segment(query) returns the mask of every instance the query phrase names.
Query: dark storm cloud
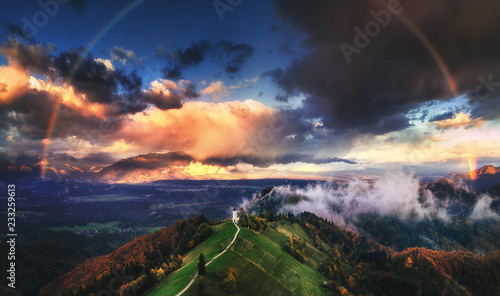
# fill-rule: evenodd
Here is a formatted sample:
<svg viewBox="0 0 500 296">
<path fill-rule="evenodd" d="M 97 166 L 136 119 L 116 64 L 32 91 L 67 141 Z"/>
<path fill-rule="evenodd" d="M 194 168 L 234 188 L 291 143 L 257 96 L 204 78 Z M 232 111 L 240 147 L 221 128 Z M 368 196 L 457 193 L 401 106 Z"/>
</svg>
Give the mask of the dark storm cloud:
<svg viewBox="0 0 500 296">
<path fill-rule="evenodd" d="M 423 0 L 417 1 L 389 1 L 401 14 L 380 13 L 389 9 L 378 1 L 317 0 L 313 1 L 288 0 L 273 0 L 277 18 L 294 29 L 305 33 L 304 52 L 285 69 L 278 69 L 265 73 L 284 91 L 276 99 L 284 102 L 290 97 L 301 93 L 306 96 L 301 112 L 304 116 L 323 119 L 326 127 L 338 129 L 358 129 L 363 132 L 381 133 L 404 129 L 410 125 L 404 114 L 426 102 L 433 100 L 447 100 L 455 96 L 441 70 L 430 51 L 409 27 L 398 15 L 413 23 L 426 37 L 442 58 L 456 84 L 459 95 L 471 93 L 478 85 L 478 77 L 500 72 L 496 67 L 500 62 L 500 2 L 495 0 L 463 1 L 448 0 L 440 1 Z M 339 45 L 343 43 L 355 46 L 356 27 L 366 33 L 366 25 L 376 22 L 375 14 L 391 19 L 383 25 L 378 25 L 380 31 L 357 40 L 367 41 L 356 49 L 355 53 L 349 54 L 347 60 Z M 475 106 L 473 117 L 499 118 L 498 92 L 493 92 L 485 100 L 474 100 Z"/>
<path fill-rule="evenodd" d="M 187 69 L 200 64 L 204 61 L 209 58 L 221 64 L 224 68 L 227 74 L 234 74 L 240 71 L 245 64 L 247 60 L 253 53 L 253 48 L 249 45 L 245 43 L 236 44 L 230 41 L 225 40 L 221 40 L 214 44 L 214 43 L 208 40 L 202 40 L 193 43 L 188 47 L 170 52 L 163 46 L 157 47 L 157 56 L 166 59 L 169 64 L 164 70 L 164 76 L 168 79 L 177 79 L 182 77 L 182 72 Z"/>
<path fill-rule="evenodd" d="M 81 61 L 82 53 L 73 50 L 71 51 L 63 52 L 53 59 L 52 65 L 55 71 L 51 73 L 53 79 L 71 80 L 71 84 L 77 92 L 86 94 L 88 98 L 91 102 L 102 103 L 110 103 L 118 99 L 116 94 L 118 86 L 118 81 L 117 77 L 123 77 L 123 73 L 119 73 L 109 70 L 103 63 L 97 62 L 89 55 Z M 75 71 L 76 66 L 79 62 L 80 64 Z"/>
<path fill-rule="evenodd" d="M 285 154 L 274 157 L 261 157 L 253 155 L 249 155 L 229 157 L 211 157 L 204 160 L 203 161 L 204 164 L 224 166 L 233 166 L 242 163 L 250 164 L 257 167 L 266 168 L 272 165 L 277 164 L 286 164 L 302 162 L 303 163 L 317 164 L 321 164 L 334 163 L 341 162 L 349 164 L 356 164 L 356 162 L 345 159 L 334 157 L 317 158 L 310 154 L 291 153 L 289 154 Z"/>
<path fill-rule="evenodd" d="M 0 53 L 4 56 L 15 61 L 20 66 L 28 72 L 45 75 L 54 82 L 70 83 L 77 93 L 85 94 L 88 101 L 101 104 L 112 105 L 109 115 L 117 115 L 140 112 L 146 109 L 149 103 L 163 110 L 174 108 L 181 108 L 183 99 L 192 99 L 199 96 L 193 83 L 187 83 L 182 91 L 173 92 L 173 96 L 164 100 L 160 96 L 152 97 L 141 93 L 142 79 L 135 70 L 129 73 L 119 69 L 113 70 L 109 69 L 102 63 L 95 60 L 91 54 L 84 54 L 83 50 L 71 50 L 53 54 L 56 50 L 55 46 L 38 44 L 34 45 L 24 44 L 15 39 L 10 39 L 0 46 Z"/>
</svg>

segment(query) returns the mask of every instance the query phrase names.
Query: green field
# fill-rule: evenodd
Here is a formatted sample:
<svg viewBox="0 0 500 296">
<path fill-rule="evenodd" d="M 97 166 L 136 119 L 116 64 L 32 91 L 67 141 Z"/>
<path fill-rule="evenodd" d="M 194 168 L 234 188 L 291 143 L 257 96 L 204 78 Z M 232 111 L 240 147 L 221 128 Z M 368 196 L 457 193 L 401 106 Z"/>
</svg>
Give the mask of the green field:
<svg viewBox="0 0 500 296">
<path fill-rule="evenodd" d="M 311 240 L 300 226 L 283 223 L 258 234 L 246 229 L 241 229 L 237 239 L 232 247 L 225 253 L 210 264 L 207 268 L 205 276 L 202 280 L 198 277 L 194 283 L 183 295 L 197 295 L 202 281 L 205 291 L 212 295 L 229 295 L 224 292 L 221 284 L 227 270 L 231 268 L 237 272 L 238 276 L 236 295 L 326 295 L 327 291 L 320 286 L 324 279 L 315 269 L 320 262 L 327 259 L 327 255 L 315 249 Z M 232 223 L 228 222 L 213 227 L 215 233 L 185 255 L 183 265 L 180 269 L 169 275 L 161 285 L 157 285 L 142 295 L 175 295 L 187 285 L 197 271 L 196 266 L 199 254 L 204 253 L 207 262 L 223 250 L 234 236 L 236 229 Z M 281 249 L 290 233 L 308 241 L 306 263 L 302 264 Z"/>
<path fill-rule="evenodd" d="M 308 236 L 303 228 L 298 224 L 293 224 L 282 222 L 273 222 L 269 223 L 271 227 L 260 234 L 265 237 L 271 241 L 277 244 L 282 248 L 290 236 L 296 236 L 306 241 L 306 260 L 305 264 L 312 268 L 316 270 L 319 268 L 319 263 L 328 260 L 328 255 L 318 250 L 314 247 L 314 243 L 312 239 Z M 332 248 L 327 245 L 324 241 L 323 244 L 327 250 Z"/>
</svg>

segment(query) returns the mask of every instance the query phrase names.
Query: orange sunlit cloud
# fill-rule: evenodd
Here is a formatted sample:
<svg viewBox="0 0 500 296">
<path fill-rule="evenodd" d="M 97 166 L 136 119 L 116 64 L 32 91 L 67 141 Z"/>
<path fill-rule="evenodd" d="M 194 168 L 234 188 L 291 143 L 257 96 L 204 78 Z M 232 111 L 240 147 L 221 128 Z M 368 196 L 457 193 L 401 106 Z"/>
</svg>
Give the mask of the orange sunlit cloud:
<svg viewBox="0 0 500 296">
<path fill-rule="evenodd" d="M 223 103 L 188 102 L 180 109 L 163 110 L 155 109 L 129 116 L 128 122 L 122 130 L 115 135 L 129 144 L 142 147 L 143 151 L 184 151 L 200 159 L 211 156 L 234 155 L 245 148 L 247 139 L 254 134 L 261 126 L 263 122 L 268 122 L 274 113 L 274 109 L 265 106 L 259 102 L 251 100 L 247 100 L 243 102 L 236 101 Z"/>
<path fill-rule="evenodd" d="M 3 104 L 10 104 L 21 97 L 30 90 L 45 91 L 56 97 L 62 98 L 62 104 L 76 111 L 83 116 L 94 116 L 100 118 L 105 118 L 106 109 L 101 105 L 96 103 L 92 103 L 85 99 L 85 95 L 75 93 L 72 87 L 65 87 L 56 85 L 28 75 L 24 70 L 20 69 L 16 66 L 11 65 L 9 66 L 0 66 L 0 86 L 2 86 L 0 90 L 0 102 Z"/>
<path fill-rule="evenodd" d="M 479 127 L 484 123 L 481 119 L 475 118 L 477 119 L 472 119 L 469 114 L 461 113 L 457 113 L 454 117 L 450 119 L 446 119 L 438 121 L 431 122 L 428 124 L 436 126 L 437 129 L 440 130 L 457 129 L 463 126 L 467 128 L 474 127 Z"/>
<path fill-rule="evenodd" d="M 87 117 L 90 116 L 94 116 L 100 118 L 105 118 L 107 110 L 103 105 L 96 103 L 89 102 L 86 98 L 84 94 L 79 94 L 74 92 L 73 87 L 63 87 L 52 84 L 36 78 L 32 76 L 29 78 L 30 88 L 33 89 L 40 90 L 50 92 L 51 94 L 62 98 L 62 104 L 76 111 L 83 116 Z"/>
<path fill-rule="evenodd" d="M 0 104 L 9 104 L 22 94 L 29 87 L 28 83 L 29 77 L 24 71 L 13 66 L 0 66 Z"/>
</svg>

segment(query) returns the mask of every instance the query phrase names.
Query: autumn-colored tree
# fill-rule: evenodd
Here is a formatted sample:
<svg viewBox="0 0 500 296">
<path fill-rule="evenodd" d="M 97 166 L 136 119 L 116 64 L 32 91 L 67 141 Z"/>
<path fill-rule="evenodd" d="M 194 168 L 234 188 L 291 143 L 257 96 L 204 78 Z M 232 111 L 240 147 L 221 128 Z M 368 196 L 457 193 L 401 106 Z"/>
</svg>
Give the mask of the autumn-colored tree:
<svg viewBox="0 0 500 296">
<path fill-rule="evenodd" d="M 224 278 L 223 282 L 223 286 L 226 291 L 231 294 L 236 292 L 237 284 L 237 279 L 238 275 L 234 269 L 229 269 L 229 270 L 226 277 Z"/>
<path fill-rule="evenodd" d="M 161 284 L 162 282 L 165 278 L 165 272 L 161 267 L 158 269 L 151 269 L 150 273 L 154 278 L 157 281 Z"/>
<path fill-rule="evenodd" d="M 304 239 L 299 239 L 298 237 L 292 236 L 287 241 L 284 247 L 284 250 L 290 254 L 299 261 L 303 263 L 306 259 L 305 252 L 306 254 L 306 243 Z"/>
<path fill-rule="evenodd" d="M 348 280 L 348 284 L 347 282 L 349 289 L 351 289 L 351 290 L 355 288 L 356 284 L 354 279 L 353 276 L 350 276 Z"/>
<path fill-rule="evenodd" d="M 249 215 L 243 212 L 240 216 L 239 225 L 241 227 L 247 227 L 253 230 L 260 232 L 268 228 L 268 221 L 264 218 L 254 215 Z"/>
<path fill-rule="evenodd" d="M 409 269 L 411 269 L 413 266 L 413 260 L 410 258 L 412 257 L 408 257 L 405 263 L 405 267 Z"/>
</svg>

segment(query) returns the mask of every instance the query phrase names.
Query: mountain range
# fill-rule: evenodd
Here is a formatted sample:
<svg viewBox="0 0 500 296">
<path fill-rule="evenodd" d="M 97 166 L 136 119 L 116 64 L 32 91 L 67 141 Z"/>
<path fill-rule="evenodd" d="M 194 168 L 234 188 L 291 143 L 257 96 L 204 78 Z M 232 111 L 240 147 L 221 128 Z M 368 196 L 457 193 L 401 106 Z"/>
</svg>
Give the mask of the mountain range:
<svg viewBox="0 0 500 296">
<path fill-rule="evenodd" d="M 50 153 L 45 157 L 41 154 L 36 154 L 16 159 L 16 163 L 12 163 L 5 160 L 0 161 L 0 177 L 35 177 L 41 173 L 41 163 L 44 158 L 47 162 L 45 175 L 49 177 L 82 178 L 113 183 L 140 183 L 161 180 L 217 178 L 225 169 L 209 161 L 205 163 L 183 152 L 170 152 L 168 153 L 149 153 L 123 159 L 117 160 L 105 154 L 92 154 L 79 158 L 66 154 L 58 154 Z M 487 188 L 495 188 L 500 186 L 500 167 L 486 165 L 480 168 L 465 173 L 453 172 L 444 177 L 463 187 L 476 189 Z"/>
</svg>

